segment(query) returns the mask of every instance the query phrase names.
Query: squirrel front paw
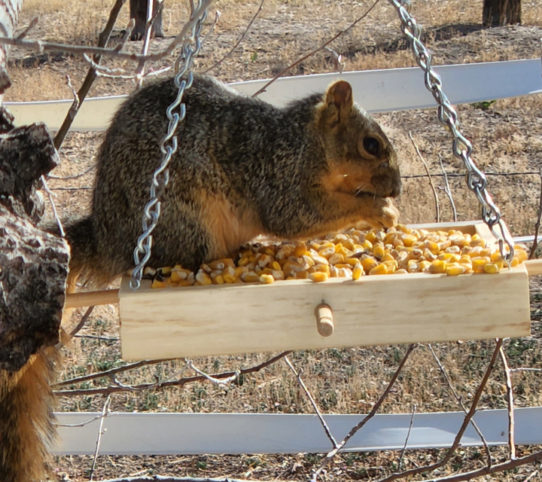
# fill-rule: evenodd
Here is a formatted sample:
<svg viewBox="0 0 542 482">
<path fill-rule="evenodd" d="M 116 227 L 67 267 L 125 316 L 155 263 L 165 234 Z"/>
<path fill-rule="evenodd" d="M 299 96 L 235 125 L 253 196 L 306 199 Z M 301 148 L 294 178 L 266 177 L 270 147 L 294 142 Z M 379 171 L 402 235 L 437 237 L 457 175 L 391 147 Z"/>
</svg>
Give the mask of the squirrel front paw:
<svg viewBox="0 0 542 482">
<path fill-rule="evenodd" d="M 364 225 L 368 225 L 371 227 L 379 229 L 393 227 L 398 223 L 399 211 L 393 203 L 391 198 L 385 198 L 378 197 L 370 199 L 370 203 L 368 211 L 362 222 L 360 223 L 360 227 Z"/>
<path fill-rule="evenodd" d="M 381 224 L 384 228 L 394 227 L 398 222 L 399 216 L 399 211 L 390 198 L 383 198 L 383 201 L 385 201 L 385 205 L 382 208 L 382 214 L 379 220 Z"/>
</svg>

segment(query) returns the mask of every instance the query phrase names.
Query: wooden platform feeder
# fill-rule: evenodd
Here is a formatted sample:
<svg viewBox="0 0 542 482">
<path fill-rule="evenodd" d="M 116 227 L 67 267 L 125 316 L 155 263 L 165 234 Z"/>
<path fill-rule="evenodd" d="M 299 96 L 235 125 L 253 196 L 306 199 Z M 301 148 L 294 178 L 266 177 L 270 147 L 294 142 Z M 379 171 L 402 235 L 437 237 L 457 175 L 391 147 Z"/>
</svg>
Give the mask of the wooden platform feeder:
<svg viewBox="0 0 542 482">
<path fill-rule="evenodd" d="M 118 296 L 120 306 L 122 355 L 125 360 L 151 359 L 304 349 L 316 349 L 365 345 L 483 339 L 498 337 L 519 337 L 530 335 L 529 285 L 527 263 L 492 275 L 468 275 L 452 276 L 418 273 L 363 277 L 358 281 L 332 279 L 323 283 L 301 280 L 278 281 L 270 285 L 240 284 L 151 289 L 149 281 L 144 281 L 138 291 L 130 290 L 128 278 L 122 280 Z M 477 233 L 489 241 L 495 241 L 489 229 L 481 222 L 417 225 L 429 229 L 457 229 L 470 234 Z M 76 294 L 67 301 L 70 306 L 93 303 Z M 111 302 L 117 297 L 112 291 L 106 301 Z"/>
</svg>

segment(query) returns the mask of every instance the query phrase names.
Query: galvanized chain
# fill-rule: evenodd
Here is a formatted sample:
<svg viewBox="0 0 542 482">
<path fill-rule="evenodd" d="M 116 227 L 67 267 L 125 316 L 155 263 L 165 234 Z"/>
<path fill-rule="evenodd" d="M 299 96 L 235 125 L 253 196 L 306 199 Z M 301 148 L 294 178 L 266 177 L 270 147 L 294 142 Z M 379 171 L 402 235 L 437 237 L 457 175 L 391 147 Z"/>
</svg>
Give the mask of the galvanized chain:
<svg viewBox="0 0 542 482">
<path fill-rule="evenodd" d="M 185 39 L 180 56 L 176 63 L 176 74 L 174 78 L 174 83 L 178 90 L 176 98 L 168 107 L 166 111 L 167 118 L 169 122 L 167 132 L 161 141 L 160 148 L 162 155 L 161 163 L 154 172 L 150 190 L 150 199 L 145 206 L 142 221 L 142 233 L 139 237 L 133 254 L 135 266 L 130 283 L 130 287 L 135 290 L 140 287 L 143 273 L 146 264 L 150 258 L 152 245 L 152 233 L 158 222 L 161 210 L 161 202 L 159 198 L 169 181 L 169 172 L 168 167 L 172 157 L 177 150 L 178 144 L 176 132 L 179 123 L 184 120 L 186 113 L 185 104 L 181 102 L 185 91 L 191 87 L 193 80 L 193 75 L 190 69 L 192 65 L 194 56 L 198 53 L 201 47 L 200 33 L 207 14 L 206 8 L 201 8 L 205 2 L 200 0 L 194 9 L 190 21 L 194 23 L 190 35 Z"/>
<path fill-rule="evenodd" d="M 407 1 L 395 0 L 388 0 L 396 9 L 400 17 L 402 31 L 410 40 L 412 50 L 417 63 L 424 70 L 425 85 L 438 103 L 438 117 L 440 122 L 449 128 L 453 137 L 452 151 L 454 155 L 462 160 L 467 170 L 467 186 L 475 193 L 482 208 L 482 218 L 494 234 L 498 240 L 501 254 L 508 263 L 512 260 L 514 253 L 514 243 L 506 225 L 502 219 L 500 211 L 493 201 L 491 195 L 487 189 L 487 179 L 484 173 L 479 169 L 471 158 L 472 150 L 472 143 L 462 135 L 459 129 L 458 115 L 442 88 L 442 82 L 439 75 L 431 67 L 432 56 L 421 40 L 421 28 L 405 8 Z M 500 232 L 495 232 L 495 226 L 499 227 Z M 507 253 L 505 250 L 505 242 L 509 249 Z"/>
</svg>

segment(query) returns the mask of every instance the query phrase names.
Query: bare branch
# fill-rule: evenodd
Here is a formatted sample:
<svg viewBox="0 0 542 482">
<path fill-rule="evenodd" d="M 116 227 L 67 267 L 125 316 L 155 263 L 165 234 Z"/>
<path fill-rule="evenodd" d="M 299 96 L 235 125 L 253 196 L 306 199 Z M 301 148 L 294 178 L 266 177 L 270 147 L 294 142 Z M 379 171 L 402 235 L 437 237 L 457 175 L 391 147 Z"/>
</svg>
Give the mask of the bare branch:
<svg viewBox="0 0 542 482">
<path fill-rule="evenodd" d="M 436 189 L 431 176 L 427 163 L 421 153 L 418 146 L 414 140 L 414 139 L 410 130 L 408 134 L 412 143 L 419 158 L 423 164 L 434 196 L 435 208 L 436 219 L 435 220 L 437 223 L 440 222 L 440 209 L 439 200 Z"/>
<path fill-rule="evenodd" d="M 22 32 L 17 35 L 16 39 L 23 39 L 28 33 L 31 29 L 37 25 L 38 21 L 38 17 L 34 17 L 30 22 L 29 24 Z"/>
<path fill-rule="evenodd" d="M 322 50 L 338 38 L 350 30 L 355 26 L 362 20 L 366 18 L 369 14 L 376 6 L 379 2 L 379 0 L 376 0 L 366 11 L 346 28 L 340 31 L 330 39 L 325 42 L 321 45 L 300 58 L 277 74 L 268 82 L 261 88 L 252 95 L 255 97 L 262 93 L 273 83 L 279 78 L 289 71 L 294 67 L 298 65 L 305 60 L 312 56 L 319 51 Z"/>
<path fill-rule="evenodd" d="M 48 186 L 46 179 L 44 175 L 42 175 L 41 180 L 43 188 L 46 192 L 51 206 L 54 218 L 59 230 L 60 235 L 65 238 L 65 232 L 62 223 L 58 214 L 54 200 L 54 196 Z"/>
<path fill-rule="evenodd" d="M 338 445 L 338 446 L 327 454 L 321 463 L 320 467 L 315 472 L 313 475 L 313 480 L 316 480 L 318 476 L 329 463 L 345 445 L 367 422 L 373 418 L 393 387 L 409 356 L 417 345 L 415 344 L 410 344 L 399 365 L 384 391 L 374 405 L 371 410 L 359 423 L 355 425 Z"/>
<path fill-rule="evenodd" d="M 229 377 L 223 379 L 219 379 L 208 374 L 199 369 L 195 366 L 191 360 L 185 360 L 188 367 L 212 383 L 220 386 L 224 386 L 234 381 L 239 379 L 240 375 L 240 371 L 238 370 L 235 371 L 234 374 Z"/>
<path fill-rule="evenodd" d="M 453 217 L 453 221 L 456 222 L 457 220 L 457 213 L 455 204 L 448 180 L 448 175 L 444 168 L 441 156 L 439 154 L 439 161 L 441 168 L 445 184 L 444 190 L 450 201 Z"/>
<path fill-rule="evenodd" d="M 96 168 L 97 164 L 96 162 L 89 167 L 83 171 L 77 174 L 69 176 L 56 176 L 48 174 L 47 179 L 59 180 L 61 181 L 77 179 L 87 174 L 91 171 Z"/>
<path fill-rule="evenodd" d="M 312 396 L 310 392 L 303 381 L 299 372 L 295 368 L 291 362 L 288 357 L 284 357 L 284 360 L 296 377 L 298 382 L 302 388 L 309 400 L 314 410 L 318 417 L 321 424 L 325 431 L 326 435 L 331 442 L 334 449 L 337 449 L 338 445 L 336 440 L 332 434 L 330 429 L 323 417 L 316 402 Z"/>
<path fill-rule="evenodd" d="M 431 472 L 447 464 L 459 446 L 464 433 L 471 421 L 476 411 L 477 406 L 492 371 L 501 346 L 502 346 L 503 339 L 498 339 L 492 356 L 481 381 L 474 396 L 469 410 L 465 417 L 461 426 L 451 446 L 441 460 L 435 463 L 401 472 L 396 472 L 382 480 L 386 482 L 399 479 L 405 480 L 412 476 L 420 473 Z M 491 470 L 492 467 L 485 466 L 485 470 Z"/>
<path fill-rule="evenodd" d="M 79 109 L 97 76 L 95 68 L 91 67 L 88 72 L 78 92 L 74 94 L 75 99 L 66 116 L 54 139 L 54 144 L 57 150 L 59 149 L 76 116 Z M 98 40 L 98 47 L 106 47 L 112 31 L 125 0 L 116 0 L 110 12 L 108 20 L 104 29 L 101 33 Z M 97 64 L 100 62 L 101 55 L 95 55 L 94 60 Z"/>
<path fill-rule="evenodd" d="M 462 410 L 463 410 L 466 415 L 467 410 L 460 395 L 455 389 L 447 371 L 436 354 L 431 344 L 427 345 L 431 352 L 433 357 L 437 364 L 450 390 L 454 396 Z M 490 449 L 484 436 L 477 424 L 473 419 L 471 422 L 473 427 L 482 441 L 485 451 L 486 451 L 487 465 L 490 466 L 492 465 L 492 461 Z"/>
<path fill-rule="evenodd" d="M 103 426 L 105 419 L 109 412 L 109 408 L 111 400 L 110 394 L 107 397 L 102 410 L 99 427 L 98 434 L 96 442 L 96 446 L 91 468 L 89 480 L 92 482 L 95 469 L 101 443 L 103 432 L 104 434 Z"/>
<path fill-rule="evenodd" d="M 515 429 L 514 410 L 514 404 L 513 389 L 510 370 L 506 355 L 502 346 L 499 351 L 501 361 L 502 361 L 505 374 L 507 391 L 508 413 L 508 418 L 509 424 L 508 435 L 510 455 L 510 459 L 513 460 L 516 458 L 515 441 L 514 433 Z"/>
<path fill-rule="evenodd" d="M 157 389 L 176 386 L 183 387 L 188 384 L 207 380 L 207 376 L 199 375 L 198 376 L 188 377 L 161 382 L 147 383 L 143 383 L 138 385 L 126 386 L 121 386 L 115 385 L 101 388 L 85 389 L 63 390 L 57 390 L 53 393 L 57 396 L 69 396 L 90 395 L 107 394 L 125 391 L 139 391 L 151 389 Z M 257 372 L 272 364 L 291 353 L 291 351 L 285 351 L 255 366 L 239 370 L 240 374 L 244 375 Z M 227 372 L 211 375 L 214 379 L 221 379 L 228 378 L 236 374 L 235 370 Z M 93 378 L 104 375 L 93 374 Z M 66 381 L 61 383 L 64 385 L 68 382 Z"/>
<path fill-rule="evenodd" d="M 542 451 L 538 451 L 529 455 L 504 462 L 499 464 L 495 464 L 491 467 L 483 467 L 477 470 L 441 478 L 433 479 L 436 482 L 450 482 L 469 481 L 481 476 L 513 469 L 520 466 L 542 461 Z"/>
<path fill-rule="evenodd" d="M 257 10 L 247 25 L 245 30 L 229 51 L 220 59 L 207 69 L 204 73 L 207 73 L 217 67 L 221 64 L 231 55 L 244 39 L 263 7 L 265 0 L 261 0 L 260 4 Z"/>
<path fill-rule="evenodd" d="M 534 240 L 529 253 L 529 259 L 535 258 L 535 253 L 538 246 L 538 236 L 540 228 L 542 215 L 542 168 L 539 172 L 540 181 L 540 185 L 539 204 L 537 216 L 537 220 L 535 224 L 534 235 Z"/>
<path fill-rule="evenodd" d="M 133 61 L 138 63 L 142 61 L 157 61 L 171 54 L 176 47 L 188 36 L 201 14 L 212 2 L 212 0 L 202 0 L 202 3 L 189 20 L 183 27 L 181 31 L 170 43 L 166 48 L 158 52 L 146 55 L 131 53 L 120 51 L 116 48 L 93 47 L 80 45 L 71 45 L 54 42 L 47 42 L 39 40 L 29 40 L 0 36 L 0 44 L 13 45 L 36 51 L 41 53 L 45 51 L 59 51 L 67 52 L 79 55 L 87 54 L 104 56 Z"/>
<path fill-rule="evenodd" d="M 403 461 L 404 455 L 405 454 L 413 424 L 414 417 L 416 412 L 416 405 L 413 405 L 411 415 L 409 426 L 403 447 L 400 454 L 398 465 L 399 470 L 401 469 Z"/>
<path fill-rule="evenodd" d="M 94 306 L 91 306 L 87 308 L 87 309 L 81 318 L 81 319 L 77 325 L 71 332 L 69 335 L 70 339 L 74 337 L 82 328 L 88 319 L 94 308 Z"/>
</svg>

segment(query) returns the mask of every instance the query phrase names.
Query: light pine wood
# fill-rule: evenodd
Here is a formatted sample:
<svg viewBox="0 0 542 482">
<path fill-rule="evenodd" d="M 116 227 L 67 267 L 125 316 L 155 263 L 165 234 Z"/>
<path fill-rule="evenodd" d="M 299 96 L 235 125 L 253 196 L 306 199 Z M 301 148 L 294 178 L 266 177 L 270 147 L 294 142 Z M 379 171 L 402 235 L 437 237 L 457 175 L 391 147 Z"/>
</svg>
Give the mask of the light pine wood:
<svg viewBox="0 0 542 482">
<path fill-rule="evenodd" d="M 542 273 L 542 259 L 531 259 L 533 260 L 528 260 L 524 263 L 527 270 L 529 276 L 541 275 Z"/>
<path fill-rule="evenodd" d="M 120 291 L 121 336 L 123 357 L 128 360 L 273 351 L 366 345 L 526 336 L 530 334 L 528 275 L 526 267 L 522 265 L 494 275 L 473 275 L 451 276 L 416 273 L 387 276 L 366 276 L 358 281 L 334 279 L 322 283 L 300 280 L 277 282 L 270 285 L 232 285 L 200 286 L 152 290 L 146 281 L 136 293 L 129 288 L 129 279 L 123 279 Z M 314 317 L 316 307 L 323 303 L 328 304 L 334 313 L 334 332 L 325 338 L 318 333 Z M 445 229 L 454 228 L 488 237 L 490 233 L 483 223 L 469 223 L 423 225 L 429 229 Z"/>
<path fill-rule="evenodd" d="M 65 308 L 77 308 L 81 307 L 111 304 L 117 304 L 119 301 L 119 289 L 112 289 L 110 290 L 93 291 L 72 293 L 66 295 Z"/>
</svg>

